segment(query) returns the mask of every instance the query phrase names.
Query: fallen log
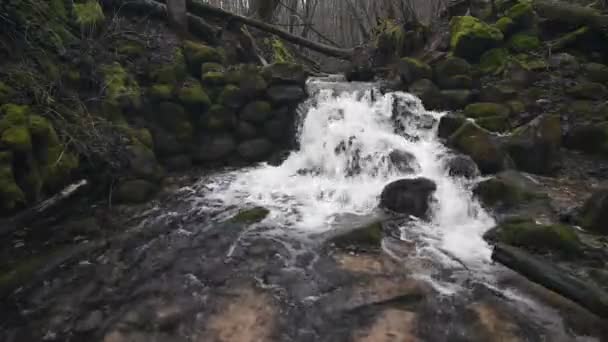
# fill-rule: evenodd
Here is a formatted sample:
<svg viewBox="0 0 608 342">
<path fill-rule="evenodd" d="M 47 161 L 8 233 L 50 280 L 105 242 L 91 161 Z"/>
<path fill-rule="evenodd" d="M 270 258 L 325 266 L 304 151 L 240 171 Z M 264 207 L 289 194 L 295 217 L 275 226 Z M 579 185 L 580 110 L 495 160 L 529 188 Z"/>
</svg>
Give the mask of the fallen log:
<svg viewBox="0 0 608 342">
<path fill-rule="evenodd" d="M 533 7 L 540 17 L 549 20 L 565 24 L 576 28 L 584 26 L 588 26 L 599 31 L 608 31 L 608 15 L 603 14 L 597 10 L 588 7 L 562 1 L 548 0 L 535 0 L 533 3 Z"/>
<path fill-rule="evenodd" d="M 608 318 L 608 293 L 594 285 L 590 284 L 571 274 L 561 267 L 547 263 L 521 249 L 503 244 L 496 244 L 492 255 L 492 259 L 502 264 L 527 278 L 528 279 L 569 299 L 602 318 Z"/>
</svg>

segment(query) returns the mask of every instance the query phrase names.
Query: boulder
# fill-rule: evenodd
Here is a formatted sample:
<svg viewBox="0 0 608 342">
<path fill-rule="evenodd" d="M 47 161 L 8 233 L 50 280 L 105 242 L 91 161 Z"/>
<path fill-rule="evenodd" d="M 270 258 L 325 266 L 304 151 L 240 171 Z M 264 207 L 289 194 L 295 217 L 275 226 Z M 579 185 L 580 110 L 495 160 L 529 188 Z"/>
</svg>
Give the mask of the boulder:
<svg viewBox="0 0 608 342">
<path fill-rule="evenodd" d="M 516 26 L 514 22 L 511 18 L 507 17 L 501 17 L 494 23 L 495 27 L 499 29 L 503 34 L 504 38 L 510 35 L 515 31 Z"/>
<path fill-rule="evenodd" d="M 458 90 L 443 90 L 440 92 L 441 96 L 442 106 L 447 109 L 454 110 L 461 109 L 471 102 L 473 95 L 472 91 L 464 89 Z"/>
<path fill-rule="evenodd" d="M 127 147 L 127 153 L 130 171 L 135 178 L 139 178 L 153 182 L 159 182 L 164 176 L 164 171 L 158 162 L 152 150 L 142 145 L 132 145 Z"/>
<path fill-rule="evenodd" d="M 291 104 L 298 103 L 306 97 L 306 93 L 302 87 L 297 85 L 288 85 L 284 86 L 271 86 L 267 91 L 267 96 L 273 103 L 278 104 Z"/>
<path fill-rule="evenodd" d="M 532 51 L 537 49 L 541 46 L 541 42 L 537 36 L 526 33 L 517 33 L 510 38 L 507 44 L 511 50 L 519 53 Z"/>
<path fill-rule="evenodd" d="M 401 80 L 406 86 L 411 84 L 416 81 L 422 79 L 432 79 L 432 70 L 429 65 L 414 58 L 404 57 L 398 63 L 398 69 Z"/>
<path fill-rule="evenodd" d="M 203 63 L 201 67 L 201 75 L 204 75 L 210 72 L 224 72 L 224 68 L 221 64 L 214 62 L 206 62 L 208 63 Z"/>
<path fill-rule="evenodd" d="M 118 186 L 113 193 L 113 200 L 119 203 L 136 204 L 145 202 L 151 199 L 158 191 L 159 187 L 155 184 L 145 180 L 138 179 L 124 182 L 118 185 Z"/>
<path fill-rule="evenodd" d="M 403 173 L 414 173 L 420 171 L 420 166 L 415 157 L 412 153 L 406 151 L 400 150 L 393 150 L 388 156 L 391 167 L 398 172 Z"/>
<path fill-rule="evenodd" d="M 283 141 L 288 136 L 289 126 L 288 128 L 289 123 L 288 118 L 282 117 L 278 117 L 273 119 L 266 122 L 263 127 L 265 135 L 271 140 L 277 142 Z"/>
<path fill-rule="evenodd" d="M 488 51 L 481 55 L 479 65 L 479 69 L 483 74 L 490 75 L 497 75 L 502 74 L 506 67 L 509 61 L 509 53 L 506 49 L 502 48 L 495 48 Z"/>
<path fill-rule="evenodd" d="M 152 131 L 154 149 L 156 155 L 162 158 L 179 154 L 185 151 L 185 146 L 177 140 L 177 138 L 172 134 L 160 128 L 154 128 Z"/>
<path fill-rule="evenodd" d="M 192 157 L 195 162 L 205 162 L 218 161 L 231 155 L 236 149 L 236 143 L 233 137 L 228 134 L 221 134 L 208 137 L 204 137 L 200 145 L 193 153 Z"/>
<path fill-rule="evenodd" d="M 239 109 L 246 104 L 247 100 L 247 96 L 243 94 L 240 87 L 230 84 L 225 86 L 218 96 L 218 103 L 228 108 L 235 110 Z"/>
<path fill-rule="evenodd" d="M 452 177 L 457 177 L 462 178 L 473 179 L 480 176 L 480 172 L 477 166 L 472 158 L 468 156 L 462 155 L 457 155 L 449 158 L 446 163 L 446 167 L 448 174 Z"/>
<path fill-rule="evenodd" d="M 467 122 L 467 118 L 460 114 L 450 113 L 441 117 L 438 128 L 438 136 L 443 139 L 449 138 L 450 136 Z"/>
<path fill-rule="evenodd" d="M 466 106 L 464 110 L 464 114 L 468 117 L 477 119 L 480 118 L 498 116 L 507 116 L 511 113 L 508 107 L 504 105 L 495 103 L 481 102 L 483 103 L 474 103 Z"/>
<path fill-rule="evenodd" d="M 427 79 L 421 79 L 414 82 L 409 88 L 409 92 L 414 95 L 421 99 L 424 105 L 429 108 L 437 108 L 440 104 L 440 91 L 438 87 L 431 81 Z"/>
<path fill-rule="evenodd" d="M 239 144 L 237 149 L 240 156 L 244 159 L 248 161 L 254 162 L 262 160 L 270 155 L 273 149 L 273 145 L 269 140 L 262 138 L 244 141 L 240 144 Z"/>
<path fill-rule="evenodd" d="M 486 208 L 497 210 L 507 210 L 527 203 L 541 197 L 537 192 L 538 186 L 529 178 L 523 174 L 513 170 L 510 170 L 499 173 L 494 177 L 483 181 L 477 184 L 473 190 L 474 194 Z"/>
<path fill-rule="evenodd" d="M 196 112 L 205 110 L 210 107 L 211 101 L 209 97 L 201 85 L 200 82 L 194 79 L 188 79 L 182 86 L 178 91 L 178 98 L 180 102 L 193 111 Z"/>
<path fill-rule="evenodd" d="M 608 235 L 608 187 L 602 187 L 594 192 L 584 204 L 577 219 L 578 223 L 586 230 L 604 235 Z"/>
<path fill-rule="evenodd" d="M 582 65 L 583 75 L 593 82 L 604 84 L 608 83 L 608 66 L 603 64 L 595 63 L 589 63 Z"/>
<path fill-rule="evenodd" d="M 192 74 L 197 77 L 201 77 L 201 68 L 204 63 L 212 62 L 215 63 L 223 64 L 225 60 L 225 55 L 223 49 L 218 49 L 192 41 L 185 41 L 183 47 L 183 53 L 187 64 Z"/>
<path fill-rule="evenodd" d="M 416 178 L 414 179 L 404 179 L 393 182 L 387 185 L 383 190 L 380 197 L 380 207 L 399 213 L 413 216 L 424 219 L 428 218 L 429 210 L 429 205 L 436 190 L 436 186 L 434 182 L 425 178 Z"/>
<path fill-rule="evenodd" d="M 201 116 L 201 124 L 206 130 L 217 132 L 217 131 L 228 130 L 234 127 L 236 123 L 236 115 L 230 110 L 226 108 L 221 105 L 212 105 L 208 112 Z"/>
<path fill-rule="evenodd" d="M 443 61 L 439 63 L 435 66 L 434 73 L 435 79 L 440 86 L 442 86 L 443 80 L 455 76 L 470 76 L 472 71 L 472 67 L 465 59 L 456 57 L 448 57 Z"/>
<path fill-rule="evenodd" d="M 467 75 L 456 75 L 454 76 L 445 77 L 440 80 L 439 86 L 443 89 L 471 89 L 474 84 L 472 77 Z"/>
<path fill-rule="evenodd" d="M 340 248 L 346 248 L 353 247 L 362 248 L 360 247 L 369 248 L 380 248 L 383 236 L 383 228 L 381 222 L 376 222 L 370 224 L 341 231 L 331 238 L 328 242 L 334 244 Z"/>
<path fill-rule="evenodd" d="M 239 119 L 253 123 L 263 123 L 271 117 L 272 112 L 272 108 L 271 104 L 265 101 L 255 101 L 247 105 L 240 111 L 239 115 Z"/>
<path fill-rule="evenodd" d="M 184 171 L 190 169 L 192 166 L 192 157 L 185 154 L 178 155 L 172 156 L 162 161 L 164 166 L 170 171 Z"/>
<path fill-rule="evenodd" d="M 491 26 L 476 18 L 469 16 L 453 17 L 450 23 L 451 33 L 450 45 L 453 53 L 456 57 L 461 57 L 471 62 L 476 62 L 483 53 L 488 50 L 498 46 L 503 41 L 503 34 L 498 28 Z"/>
<path fill-rule="evenodd" d="M 536 15 L 533 7 L 531 2 L 525 1 L 520 1 L 505 12 L 505 16 L 509 18 L 513 21 L 515 27 L 514 28 L 518 30 L 522 30 L 530 28 L 535 24 L 536 19 Z"/>
<path fill-rule="evenodd" d="M 573 228 L 565 225 L 542 225 L 530 220 L 517 218 L 509 220 L 490 230 L 484 236 L 485 239 L 493 243 L 500 243 L 522 248 L 535 253 L 548 254 L 558 254 L 565 257 L 571 257 L 580 255 L 583 249 L 582 244 Z"/>
<path fill-rule="evenodd" d="M 511 86 L 503 83 L 498 83 L 494 84 L 488 85 L 482 88 L 479 95 L 480 101 L 484 102 L 497 103 L 503 103 L 507 101 L 515 99 L 519 95 L 517 90 Z"/>
<path fill-rule="evenodd" d="M 600 123 L 586 123 L 576 124 L 572 127 L 569 128 L 564 137 L 564 147 L 571 149 L 578 150 L 589 153 L 597 153 L 606 152 L 608 147 L 608 122 L 604 122 Z"/>
<path fill-rule="evenodd" d="M 225 77 L 223 72 L 219 71 L 209 71 L 202 75 L 201 80 L 203 84 L 210 86 L 223 86 L 226 82 Z"/>
<path fill-rule="evenodd" d="M 508 152 L 516 167 L 520 170 L 532 173 L 541 174 L 550 174 L 558 168 L 560 164 L 560 156 L 559 151 L 562 139 L 561 122 L 559 115 L 549 115 L 545 114 L 536 118 L 527 124 L 515 130 L 508 139 L 506 144 Z"/>
<path fill-rule="evenodd" d="M 246 121 L 239 121 L 237 125 L 236 132 L 237 137 L 242 140 L 247 140 L 255 138 L 258 136 L 258 132 L 256 127 L 252 124 Z"/>
<path fill-rule="evenodd" d="M 285 62 L 279 62 L 268 65 L 263 68 L 262 73 L 268 82 L 272 84 L 282 83 L 293 84 L 303 86 L 308 76 L 308 73 L 301 64 L 297 64 Z"/>
<path fill-rule="evenodd" d="M 472 122 L 467 122 L 448 138 L 448 144 L 457 150 L 471 157 L 478 166 L 481 172 L 485 174 L 498 172 L 504 170 L 509 164 L 509 159 L 502 146 L 497 140 L 496 136 Z"/>
<path fill-rule="evenodd" d="M 489 131 L 494 132 L 500 133 L 508 131 L 510 129 L 509 118 L 507 115 L 497 115 L 493 116 L 488 116 L 475 119 L 475 122 L 481 127 Z"/>
<path fill-rule="evenodd" d="M 602 84 L 594 82 L 581 82 L 576 85 L 567 89 L 567 93 L 571 96 L 578 99 L 599 100 L 606 99 L 608 96 L 608 88 Z"/>
</svg>

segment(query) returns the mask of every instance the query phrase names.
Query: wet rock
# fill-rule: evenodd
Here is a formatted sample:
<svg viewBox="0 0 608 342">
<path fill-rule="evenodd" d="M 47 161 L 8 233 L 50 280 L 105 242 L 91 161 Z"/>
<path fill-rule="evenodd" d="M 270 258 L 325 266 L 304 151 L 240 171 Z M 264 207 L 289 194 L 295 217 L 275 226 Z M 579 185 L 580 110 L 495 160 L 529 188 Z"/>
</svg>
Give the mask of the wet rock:
<svg viewBox="0 0 608 342">
<path fill-rule="evenodd" d="M 488 131 L 471 122 L 467 122 L 449 137 L 448 144 L 457 150 L 471 157 L 478 166 L 481 172 L 485 174 L 498 172 L 505 169 L 509 164 L 509 159 L 502 146 L 492 134 Z"/>
<path fill-rule="evenodd" d="M 582 207 L 580 214 L 577 220 L 582 227 L 587 230 L 604 235 L 608 235 L 608 188 L 605 187 L 595 191 Z"/>
<path fill-rule="evenodd" d="M 506 145 L 509 154 L 518 169 L 527 172 L 541 174 L 550 174 L 560 166 L 560 155 L 559 151 L 562 139 L 561 122 L 559 115 L 541 115 L 525 125 L 515 130 L 508 140 Z"/>
<path fill-rule="evenodd" d="M 416 335 L 417 325 L 417 315 L 413 312 L 400 309 L 389 308 L 382 311 L 374 321 L 374 323 L 368 328 L 359 327 L 353 334 L 353 342 L 379 342 L 402 341 L 420 341 Z"/>
<path fill-rule="evenodd" d="M 261 207 L 256 207 L 254 208 L 240 211 L 237 215 L 230 219 L 231 222 L 236 223 L 248 224 L 248 225 L 260 222 L 267 217 L 269 213 L 270 213 L 268 209 Z"/>
<path fill-rule="evenodd" d="M 418 60 L 413 58 L 406 57 L 401 59 L 398 63 L 398 68 L 400 77 L 404 85 L 409 85 L 418 80 L 423 79 L 432 79 L 432 71 L 431 67 L 427 64 Z"/>
<path fill-rule="evenodd" d="M 241 120 L 243 120 L 254 123 L 261 123 L 265 121 L 270 118 L 272 111 L 272 107 L 270 103 L 263 101 L 255 101 L 245 106 L 241 111 L 239 116 Z"/>
<path fill-rule="evenodd" d="M 555 253 L 567 257 L 578 256 L 582 251 L 582 245 L 573 227 L 562 225 L 542 225 L 526 219 L 511 219 L 487 232 L 483 237 L 487 240 L 494 243 L 500 243 L 523 248 L 536 253 Z"/>
<path fill-rule="evenodd" d="M 256 138 L 258 135 L 257 128 L 252 124 L 248 122 L 244 121 L 240 121 L 237 126 L 236 131 L 237 136 L 241 139 L 245 140 L 252 139 Z"/>
<path fill-rule="evenodd" d="M 448 159 L 446 167 L 448 174 L 452 177 L 460 177 L 470 179 L 480 176 L 479 170 L 473 159 L 468 156 L 458 155 L 452 157 Z"/>
<path fill-rule="evenodd" d="M 196 149 L 193 153 L 193 160 L 196 162 L 203 162 L 216 161 L 226 157 L 233 153 L 237 147 L 235 140 L 231 135 L 224 134 L 222 135 L 208 137 L 203 140 L 201 146 Z"/>
<path fill-rule="evenodd" d="M 265 138 L 260 138 L 256 139 L 250 140 L 245 141 L 238 145 L 237 150 L 240 156 L 249 161 L 259 161 L 270 155 L 273 148 L 273 144 Z"/>
<path fill-rule="evenodd" d="M 305 70 L 301 64 L 280 62 L 278 63 L 271 64 L 263 68 L 262 73 L 265 77 L 271 84 L 276 83 L 283 83 L 294 84 L 303 86 L 308 76 L 307 72 Z"/>
<path fill-rule="evenodd" d="M 385 186 L 381 194 L 380 207 L 404 214 L 415 216 L 421 218 L 427 218 L 429 208 L 429 204 L 436 189 L 435 183 L 429 179 L 421 178 L 404 179 L 393 182 Z"/>
<path fill-rule="evenodd" d="M 473 98 L 473 94 L 471 90 L 462 89 L 458 90 L 441 90 L 441 97 L 444 108 L 453 110 L 460 109 L 464 108 L 467 104 L 469 104 Z"/>
<path fill-rule="evenodd" d="M 274 103 L 279 104 L 290 104 L 297 103 L 305 98 L 306 94 L 303 88 L 299 86 L 295 85 L 284 85 L 280 86 L 271 86 L 267 91 L 267 95 L 270 100 Z"/>
<path fill-rule="evenodd" d="M 467 118 L 462 115 L 453 113 L 449 113 L 441 117 L 439 124 L 438 131 L 438 136 L 443 139 L 447 139 L 450 136 L 455 132 L 467 122 Z"/>
<path fill-rule="evenodd" d="M 123 203 L 129 203 L 134 204 L 143 203 L 149 200 L 157 193 L 159 189 L 157 185 L 148 181 L 139 179 L 137 180 L 127 181 L 123 183 L 118 186 L 113 194 L 113 198 L 116 202 Z"/>
<path fill-rule="evenodd" d="M 374 223 L 352 229 L 348 229 L 331 238 L 328 242 L 332 243 L 341 248 L 356 247 L 367 247 L 378 248 L 380 247 L 383 235 L 383 231 L 382 224 L 379 222 Z"/>
<path fill-rule="evenodd" d="M 499 210 L 505 210 L 544 197 L 535 191 L 538 187 L 530 178 L 516 171 L 510 170 L 499 173 L 494 177 L 481 182 L 473 189 L 473 193 L 476 195 L 483 205 L 487 208 Z"/>
<path fill-rule="evenodd" d="M 103 320 L 103 314 L 100 310 L 96 310 L 91 312 L 82 319 L 77 322 L 75 328 L 76 332 L 84 333 L 93 331 L 101 327 Z"/>
<path fill-rule="evenodd" d="M 399 172 L 404 173 L 414 173 L 420 170 L 420 166 L 415 157 L 412 153 L 406 151 L 400 150 L 393 150 L 389 155 L 389 161 L 392 167 Z"/>
<path fill-rule="evenodd" d="M 421 79 L 414 82 L 409 88 L 409 92 L 414 95 L 421 99 L 424 105 L 429 108 L 436 108 L 440 106 L 440 90 L 433 82 L 428 79 Z"/>
</svg>

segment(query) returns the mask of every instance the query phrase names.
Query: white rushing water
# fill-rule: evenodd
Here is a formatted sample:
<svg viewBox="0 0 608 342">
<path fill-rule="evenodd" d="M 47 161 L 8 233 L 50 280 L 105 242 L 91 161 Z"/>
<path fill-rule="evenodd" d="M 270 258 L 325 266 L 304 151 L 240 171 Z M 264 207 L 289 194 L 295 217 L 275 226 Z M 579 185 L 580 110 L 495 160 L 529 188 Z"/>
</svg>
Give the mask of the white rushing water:
<svg viewBox="0 0 608 342">
<path fill-rule="evenodd" d="M 370 85 L 356 87 L 343 83 L 313 79 L 309 84 L 309 91 L 314 94 L 302 111 L 298 138 L 300 149 L 291 153 L 281 166 L 262 165 L 223 176 L 223 185 L 208 186 L 209 196 L 228 205 L 253 205 L 266 207 L 271 210 L 270 218 L 287 229 L 316 233 L 330 229 L 338 218 L 348 214 L 368 215 L 377 208 L 381 191 L 386 184 L 397 179 L 423 177 L 433 180 L 437 186 L 430 222 L 419 221 L 403 229 L 403 240 L 414 240 L 422 253 L 447 255 L 459 259 L 470 267 L 482 267 L 490 261 L 490 250 L 481 235 L 495 223 L 473 198 L 470 189 L 471 182 L 448 176 L 445 163 L 452 154 L 438 141 L 436 132 L 438 120 L 443 114 L 425 110 L 418 98 L 406 93 L 381 94 Z M 390 163 L 389 154 L 395 150 L 406 151 L 414 155 L 419 165 L 412 173 L 399 171 Z"/>
</svg>

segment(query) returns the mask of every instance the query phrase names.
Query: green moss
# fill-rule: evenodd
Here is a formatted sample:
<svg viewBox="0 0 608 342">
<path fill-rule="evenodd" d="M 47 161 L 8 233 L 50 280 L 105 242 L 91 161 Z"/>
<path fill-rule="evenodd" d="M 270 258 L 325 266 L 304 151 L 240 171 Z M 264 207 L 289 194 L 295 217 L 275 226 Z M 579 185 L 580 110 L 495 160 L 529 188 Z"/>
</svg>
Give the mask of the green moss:
<svg viewBox="0 0 608 342">
<path fill-rule="evenodd" d="M 204 75 L 208 73 L 209 72 L 223 72 L 224 68 L 221 64 L 213 62 L 209 62 L 207 63 L 203 63 L 201 67 L 201 74 Z"/>
<path fill-rule="evenodd" d="M 492 132 L 498 132 L 500 133 L 508 131 L 509 127 L 509 119 L 507 115 L 496 115 L 492 116 L 488 116 L 477 119 L 475 121 L 478 125 Z"/>
<path fill-rule="evenodd" d="M 186 79 L 188 73 L 184 55 L 181 49 L 175 51 L 173 58 L 170 62 L 159 65 L 154 65 L 150 66 L 149 72 L 149 78 L 154 82 L 162 84 L 176 84 Z"/>
<path fill-rule="evenodd" d="M 274 37 L 269 40 L 269 44 L 272 48 L 273 52 L 273 62 L 285 62 L 292 63 L 296 60 L 294 58 L 279 38 Z"/>
<path fill-rule="evenodd" d="M 118 62 L 114 62 L 113 64 L 103 65 L 100 69 L 103 78 L 105 90 L 105 97 L 104 101 L 112 105 L 120 107 L 131 106 L 135 108 L 139 108 L 141 104 L 140 89 L 138 84 L 134 77 L 127 72 Z"/>
<path fill-rule="evenodd" d="M 419 60 L 414 58 L 404 57 L 399 62 L 399 71 L 402 81 L 406 84 L 410 84 L 415 81 L 421 79 L 432 79 L 432 71 L 431 67 L 427 64 Z"/>
<path fill-rule="evenodd" d="M 515 206 L 524 204 L 535 199 L 539 198 L 537 194 L 533 193 L 517 182 L 508 177 L 498 176 L 481 182 L 474 188 L 474 193 L 481 201 L 484 205 L 491 208 L 500 207 L 510 208 Z"/>
<path fill-rule="evenodd" d="M 132 136 L 139 142 L 148 148 L 153 149 L 154 145 L 153 138 L 151 133 L 148 129 L 144 128 L 139 128 L 141 129 L 132 129 L 131 132 Z"/>
<path fill-rule="evenodd" d="M 374 29 L 376 33 L 375 36 L 375 44 L 377 48 L 387 50 L 396 57 L 401 57 L 403 47 L 405 44 L 405 38 L 406 34 L 402 26 L 397 21 L 389 19 L 381 21 L 379 25 Z"/>
<path fill-rule="evenodd" d="M 182 87 L 178 92 L 178 97 L 181 102 L 185 105 L 191 108 L 207 109 L 211 106 L 211 101 L 209 97 L 201 85 L 197 80 L 188 80 Z"/>
<path fill-rule="evenodd" d="M 12 88 L 5 83 L 0 81 L 0 105 L 1 105 L 10 101 L 13 96 L 15 96 L 16 93 L 13 88 Z"/>
<path fill-rule="evenodd" d="M 352 246 L 375 247 L 380 247 L 383 236 L 383 230 L 381 222 L 377 222 L 365 226 L 356 228 L 342 235 L 340 235 L 330 241 L 337 246 L 343 248 Z"/>
<path fill-rule="evenodd" d="M 149 94 L 153 101 L 161 102 L 164 101 L 170 100 L 173 96 L 174 87 L 172 85 L 166 84 L 156 84 L 149 88 Z"/>
<path fill-rule="evenodd" d="M 502 116 L 507 117 L 510 113 L 509 108 L 501 104 L 493 103 L 474 103 L 467 106 L 464 111 L 465 115 L 472 118 L 479 118 L 493 116 Z"/>
<path fill-rule="evenodd" d="M 502 32 L 504 36 L 507 36 L 514 32 L 515 24 L 511 18 L 507 17 L 502 17 L 496 21 L 495 26 L 497 28 Z"/>
<path fill-rule="evenodd" d="M 25 195 L 16 182 L 14 177 L 12 165 L 12 154 L 9 152 L 0 152 L 0 210 L 5 211 L 11 211 L 25 202 Z"/>
<path fill-rule="evenodd" d="M 467 122 L 449 137 L 448 143 L 461 152 L 469 156 L 476 162 L 483 173 L 494 173 L 504 169 L 504 153 L 492 139 L 490 132 L 471 122 Z"/>
<path fill-rule="evenodd" d="M 525 33 L 519 33 L 512 36 L 508 42 L 509 48 L 516 52 L 526 52 L 540 48 L 541 43 L 537 36 L 532 35 Z"/>
<path fill-rule="evenodd" d="M 75 3 L 73 7 L 75 18 L 76 23 L 84 29 L 89 29 L 94 28 L 102 24 L 105 19 L 105 16 L 101 7 L 97 0 L 88 0 L 83 3 Z"/>
<path fill-rule="evenodd" d="M 526 111 L 526 107 L 524 103 L 520 101 L 516 100 L 510 100 L 512 101 L 507 101 L 506 104 L 509 108 L 512 114 L 520 114 L 525 112 Z"/>
<path fill-rule="evenodd" d="M 451 35 L 450 44 L 453 54 L 456 56 L 464 58 L 470 61 L 476 61 L 482 53 L 499 45 L 503 39 L 503 33 L 497 28 L 489 25 L 476 18 L 469 16 L 452 17 L 451 24 Z"/>
<path fill-rule="evenodd" d="M 518 54 L 512 57 L 512 61 L 517 63 L 526 70 L 531 71 L 538 71 L 547 70 L 548 66 L 547 62 L 543 58 L 527 54 Z"/>
<path fill-rule="evenodd" d="M 32 151 L 32 141 L 30 133 L 26 126 L 13 126 L 3 131 L 0 140 L 1 144 L 13 151 L 17 152 L 26 153 Z"/>
<path fill-rule="evenodd" d="M 510 222 L 500 225 L 495 231 L 488 234 L 491 240 L 527 249 L 534 252 L 545 253 L 557 253 L 563 256 L 574 256 L 578 255 L 582 252 L 581 243 L 573 228 L 562 225 L 542 225 L 529 221 Z"/>
<path fill-rule="evenodd" d="M 189 67 L 192 74 L 196 76 L 200 76 L 202 64 L 209 62 L 213 62 L 223 64 L 225 61 L 225 55 L 223 50 L 215 48 L 192 41 L 185 41 L 183 47 L 183 52 L 186 62 Z"/>
<path fill-rule="evenodd" d="M 202 80 L 203 84 L 214 86 L 221 86 L 225 84 L 225 78 L 224 73 L 217 71 L 211 71 L 213 72 L 209 72 L 205 73 L 202 77 Z"/>
<path fill-rule="evenodd" d="M 244 99 L 242 95 L 239 87 L 234 85 L 228 85 L 223 88 L 218 98 L 218 103 L 232 109 L 239 109 L 244 103 Z"/>
<path fill-rule="evenodd" d="M 29 118 L 29 122 L 28 127 L 32 137 L 34 140 L 36 145 L 53 146 L 59 144 L 59 139 L 55 130 L 53 126 L 50 121 L 45 118 L 38 115 L 31 115 Z"/>
<path fill-rule="evenodd" d="M 508 17 L 515 23 L 518 29 L 527 28 L 531 27 L 534 23 L 535 19 L 535 13 L 531 1 L 522 0 L 517 4 L 510 8 L 505 14 Z"/>
<path fill-rule="evenodd" d="M 237 215 L 230 219 L 230 222 L 244 224 L 249 225 L 260 222 L 267 217 L 269 213 L 270 213 L 268 209 L 261 207 L 256 207 L 254 208 L 240 211 Z"/>
<path fill-rule="evenodd" d="M 6 104 L 0 107 L 0 114 L 2 114 L 2 119 L 0 119 L 0 132 L 1 132 L 13 126 L 20 126 L 27 125 L 28 120 L 28 116 L 30 112 L 30 108 L 28 106 L 12 104 Z"/>
<path fill-rule="evenodd" d="M 479 68 L 482 73 L 487 74 L 497 75 L 502 73 L 505 69 L 508 63 L 509 59 L 509 54 L 507 50 L 502 48 L 498 48 L 487 51 L 483 54 L 480 59 Z"/>
</svg>

